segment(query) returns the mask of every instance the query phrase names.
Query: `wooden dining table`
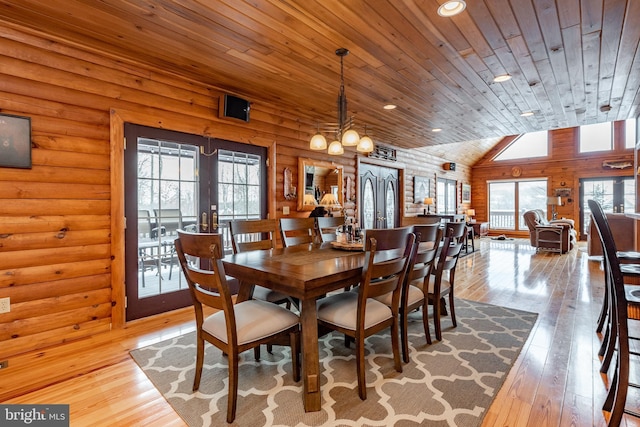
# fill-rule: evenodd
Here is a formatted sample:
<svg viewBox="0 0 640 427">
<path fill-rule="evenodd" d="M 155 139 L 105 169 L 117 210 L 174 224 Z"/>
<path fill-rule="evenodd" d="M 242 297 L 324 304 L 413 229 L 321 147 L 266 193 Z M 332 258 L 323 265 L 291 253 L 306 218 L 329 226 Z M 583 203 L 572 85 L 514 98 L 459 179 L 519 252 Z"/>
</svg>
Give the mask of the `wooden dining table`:
<svg viewBox="0 0 640 427">
<path fill-rule="evenodd" d="M 365 257 L 363 250 L 353 251 L 336 249 L 329 243 L 301 245 L 284 248 L 250 251 L 226 256 L 223 260 L 226 275 L 237 278 L 240 282 L 238 301 L 250 299 L 254 284 L 259 284 L 264 287 L 289 295 L 299 300 L 302 344 L 302 374 L 304 386 L 304 407 L 306 412 L 319 411 L 321 406 L 318 333 L 316 300 L 329 292 L 357 284 L 360 280 Z"/>
</svg>

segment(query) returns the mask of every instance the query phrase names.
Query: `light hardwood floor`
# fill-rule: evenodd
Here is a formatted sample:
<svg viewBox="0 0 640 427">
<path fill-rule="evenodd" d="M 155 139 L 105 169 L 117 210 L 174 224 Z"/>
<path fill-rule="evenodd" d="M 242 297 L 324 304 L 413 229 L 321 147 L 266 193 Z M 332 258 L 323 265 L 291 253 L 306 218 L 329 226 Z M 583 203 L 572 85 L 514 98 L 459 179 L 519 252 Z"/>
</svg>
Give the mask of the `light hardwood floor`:
<svg viewBox="0 0 640 427">
<path fill-rule="evenodd" d="M 606 391 L 606 377 L 599 374 L 598 338 L 594 330 L 603 295 L 603 280 L 599 262 L 588 259 L 586 252 L 574 250 L 568 254 L 535 253 L 526 240 L 500 241 L 483 238 L 476 241 L 476 252 L 460 259 L 456 279 L 456 295 L 460 297 L 540 313 L 537 323 L 484 421 L 483 426 L 602 426 L 606 424 L 601 408 Z M 193 330 L 193 311 L 189 308 L 162 315 L 129 323 L 126 329 L 113 331 L 89 339 L 10 359 L 10 367 L 0 373 L 0 399 L 5 403 L 51 404 L 56 403 L 70 404 L 71 426 L 181 426 L 185 425 L 130 357 L 128 351 Z M 640 426 L 638 418 L 626 417 L 626 426 Z"/>
</svg>

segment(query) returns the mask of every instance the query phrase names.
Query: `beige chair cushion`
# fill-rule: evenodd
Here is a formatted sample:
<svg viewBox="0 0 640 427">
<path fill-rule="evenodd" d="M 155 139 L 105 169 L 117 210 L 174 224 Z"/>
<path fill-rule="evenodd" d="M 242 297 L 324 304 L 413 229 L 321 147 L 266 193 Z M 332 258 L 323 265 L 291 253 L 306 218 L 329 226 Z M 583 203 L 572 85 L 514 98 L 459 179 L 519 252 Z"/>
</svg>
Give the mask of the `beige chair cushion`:
<svg viewBox="0 0 640 427">
<path fill-rule="evenodd" d="M 452 286 L 447 278 L 445 278 L 446 272 L 443 272 L 443 276 L 441 280 L 441 293 L 444 293 L 445 290 L 450 288 Z M 435 282 L 435 277 L 436 276 L 432 275 L 429 279 L 428 289 L 428 293 L 432 294 L 434 292 Z"/>
<path fill-rule="evenodd" d="M 259 285 L 254 286 L 253 296 L 252 294 L 253 299 L 261 300 L 271 302 L 276 302 L 281 301 L 287 298 L 287 296 L 279 292 L 275 291 L 269 289 Z"/>
<path fill-rule="evenodd" d="M 261 300 L 250 300 L 239 303 L 234 306 L 238 339 L 238 344 L 243 344 L 261 339 L 287 329 L 299 322 L 299 317 L 294 313 L 280 306 Z M 223 311 L 219 311 L 206 318 L 203 324 L 203 330 L 204 330 L 227 344 L 226 324 Z"/>
<path fill-rule="evenodd" d="M 317 301 L 318 319 L 338 326 L 344 328 L 352 330 L 356 330 L 358 299 L 358 293 L 350 291 L 332 295 Z M 392 317 L 391 309 L 387 305 L 369 297 L 366 304 L 365 325 L 365 329 L 380 323 Z"/>
<path fill-rule="evenodd" d="M 409 285 L 408 290 L 408 297 L 407 304 L 411 305 L 415 303 L 424 299 L 424 294 L 422 290 L 418 287 L 413 285 Z M 386 294 L 375 298 L 375 300 L 379 301 L 388 306 L 390 306 L 392 301 L 392 293 L 388 293 Z"/>
</svg>

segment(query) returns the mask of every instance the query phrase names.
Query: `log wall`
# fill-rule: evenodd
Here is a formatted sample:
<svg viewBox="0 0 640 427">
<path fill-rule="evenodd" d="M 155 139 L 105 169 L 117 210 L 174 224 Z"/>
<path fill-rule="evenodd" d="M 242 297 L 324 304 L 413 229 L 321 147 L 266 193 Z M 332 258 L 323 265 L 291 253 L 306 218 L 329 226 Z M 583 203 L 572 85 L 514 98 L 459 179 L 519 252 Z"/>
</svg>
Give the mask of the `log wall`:
<svg viewBox="0 0 640 427">
<path fill-rule="evenodd" d="M 87 337 L 124 325 L 124 236 L 122 162 L 123 149 L 122 126 L 124 121 L 269 147 L 269 194 L 275 194 L 269 205 L 270 216 L 279 217 L 285 205 L 296 215 L 296 200 L 285 200 L 283 188 L 283 170 L 289 166 L 297 188 L 297 160 L 299 156 L 340 163 L 344 168 L 344 176 L 355 195 L 357 158 L 353 150 L 337 158 L 308 150 L 309 135 L 300 129 L 313 130 L 314 124 L 253 98 L 250 123 L 218 118 L 218 101 L 224 91 L 118 59 L 99 55 L 17 27 L 3 26 L 0 30 L 0 113 L 31 117 L 32 128 L 32 169 L 0 168 L 0 298 L 10 297 L 12 311 L 0 315 L 0 361 L 17 354 Z M 468 183 L 470 168 L 461 164 L 456 172 L 442 172 L 441 164 L 447 160 L 429 155 L 425 149 L 411 153 L 398 149 L 398 160 L 392 164 L 403 170 L 404 192 L 401 196 L 406 216 L 422 212 L 422 206 L 413 202 L 413 174 L 431 177 L 433 193 L 437 174 Z"/>
</svg>

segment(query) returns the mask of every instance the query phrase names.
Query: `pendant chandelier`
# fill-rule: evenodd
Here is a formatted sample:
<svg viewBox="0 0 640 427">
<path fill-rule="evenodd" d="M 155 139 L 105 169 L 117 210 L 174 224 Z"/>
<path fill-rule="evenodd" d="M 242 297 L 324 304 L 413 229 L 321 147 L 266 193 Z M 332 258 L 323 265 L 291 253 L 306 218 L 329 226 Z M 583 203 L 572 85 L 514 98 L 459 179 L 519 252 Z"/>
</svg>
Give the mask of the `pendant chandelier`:
<svg viewBox="0 0 640 427">
<path fill-rule="evenodd" d="M 352 117 L 347 118 L 347 101 L 345 93 L 344 80 L 343 59 L 350 52 L 345 48 L 338 48 L 335 53 L 340 57 L 340 88 L 337 101 L 338 115 L 338 120 L 337 124 L 328 124 L 325 126 L 335 131 L 336 138 L 327 146 L 327 141 L 320 131 L 320 123 L 317 127 L 317 133 L 310 139 L 310 150 L 322 150 L 327 149 L 329 155 L 342 155 L 344 152 L 344 146 L 356 146 L 357 151 L 365 153 L 373 152 L 374 144 L 370 137 L 366 133 L 366 125 L 365 128 L 365 135 L 361 138 L 356 130 L 353 129 L 353 121 Z"/>
</svg>

